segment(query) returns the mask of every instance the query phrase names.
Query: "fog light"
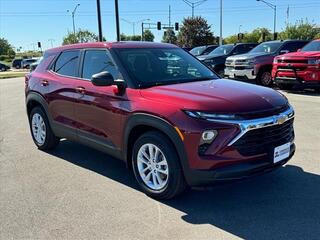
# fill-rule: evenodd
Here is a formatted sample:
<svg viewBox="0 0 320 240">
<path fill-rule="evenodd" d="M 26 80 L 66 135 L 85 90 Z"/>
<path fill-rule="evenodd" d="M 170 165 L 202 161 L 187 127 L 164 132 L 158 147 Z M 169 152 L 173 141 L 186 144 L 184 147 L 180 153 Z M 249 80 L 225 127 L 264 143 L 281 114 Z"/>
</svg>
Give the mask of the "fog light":
<svg viewBox="0 0 320 240">
<path fill-rule="evenodd" d="M 203 132 L 202 135 L 201 139 L 203 143 L 210 143 L 214 140 L 217 135 L 218 134 L 216 130 L 207 130 Z"/>
<path fill-rule="evenodd" d="M 317 75 L 316 73 L 312 73 L 311 77 L 314 79 L 318 76 Z"/>
</svg>

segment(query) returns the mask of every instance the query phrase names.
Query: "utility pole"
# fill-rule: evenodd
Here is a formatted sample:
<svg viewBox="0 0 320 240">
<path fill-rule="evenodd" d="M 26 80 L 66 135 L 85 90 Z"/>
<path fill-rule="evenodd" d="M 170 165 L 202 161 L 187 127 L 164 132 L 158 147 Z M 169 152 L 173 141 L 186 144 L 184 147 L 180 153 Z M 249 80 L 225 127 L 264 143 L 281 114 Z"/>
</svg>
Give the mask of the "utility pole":
<svg viewBox="0 0 320 240">
<path fill-rule="evenodd" d="M 221 47 L 222 43 L 222 12 L 223 14 L 222 7 L 223 9 L 222 4 L 222 0 L 220 0 L 220 31 L 219 44 Z"/>
<path fill-rule="evenodd" d="M 96 0 L 97 2 L 97 12 L 98 24 L 98 28 L 99 34 L 98 39 L 101 43 L 103 40 L 102 28 L 101 19 L 101 13 L 100 4 L 100 0 Z"/>
<path fill-rule="evenodd" d="M 73 30 L 74 36 L 76 34 L 75 25 L 75 14 L 77 9 L 80 5 L 81 4 L 77 4 L 74 9 L 71 13 L 73 26 Z M 70 10 L 67 10 L 67 12 L 70 12 Z"/>
<path fill-rule="evenodd" d="M 53 42 L 56 40 L 52 39 L 48 39 L 48 42 L 52 43 L 51 44 L 51 48 L 53 48 Z"/>
<path fill-rule="evenodd" d="M 190 6 L 192 9 L 192 18 L 194 18 L 194 8 L 202 4 L 208 0 L 202 0 L 194 2 L 193 2 L 189 0 L 183 0 L 183 2 Z"/>
<path fill-rule="evenodd" d="M 274 36 L 275 38 L 276 32 L 276 13 L 277 9 L 276 5 L 275 5 L 263 0 L 257 0 L 255 1 L 259 1 L 264 3 L 272 9 L 273 9 L 274 13 L 274 26 L 273 28 Z"/>
<path fill-rule="evenodd" d="M 169 26 L 171 26 L 171 6 L 169 4 Z"/>
<path fill-rule="evenodd" d="M 120 31 L 119 16 L 119 11 L 118 4 L 118 0 L 115 0 L 115 9 L 116 23 L 116 27 L 117 41 L 120 41 Z"/>
</svg>

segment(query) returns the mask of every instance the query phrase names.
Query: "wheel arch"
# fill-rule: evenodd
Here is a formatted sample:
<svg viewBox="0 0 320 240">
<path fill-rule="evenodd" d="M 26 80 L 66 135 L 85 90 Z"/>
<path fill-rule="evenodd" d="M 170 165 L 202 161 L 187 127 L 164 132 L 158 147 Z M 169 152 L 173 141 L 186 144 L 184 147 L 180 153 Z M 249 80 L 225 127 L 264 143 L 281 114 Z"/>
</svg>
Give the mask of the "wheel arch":
<svg viewBox="0 0 320 240">
<path fill-rule="evenodd" d="M 158 131 L 164 134 L 171 142 L 175 147 L 176 150 L 179 157 L 180 163 L 184 170 L 188 168 L 188 163 L 187 156 L 182 139 L 181 139 L 174 126 L 164 119 L 150 114 L 142 113 L 136 113 L 130 117 L 125 125 L 124 138 L 123 152 L 124 156 L 123 157 L 128 167 L 131 167 L 131 162 L 132 146 L 135 140 L 144 133 L 153 130 Z"/>
<path fill-rule="evenodd" d="M 28 116 L 28 118 L 33 108 L 37 106 L 41 107 L 45 112 L 45 114 L 47 115 L 50 125 L 52 122 L 52 118 L 50 114 L 49 113 L 48 105 L 46 101 L 42 95 L 38 93 L 34 92 L 29 92 L 26 98 L 26 108 Z"/>
</svg>

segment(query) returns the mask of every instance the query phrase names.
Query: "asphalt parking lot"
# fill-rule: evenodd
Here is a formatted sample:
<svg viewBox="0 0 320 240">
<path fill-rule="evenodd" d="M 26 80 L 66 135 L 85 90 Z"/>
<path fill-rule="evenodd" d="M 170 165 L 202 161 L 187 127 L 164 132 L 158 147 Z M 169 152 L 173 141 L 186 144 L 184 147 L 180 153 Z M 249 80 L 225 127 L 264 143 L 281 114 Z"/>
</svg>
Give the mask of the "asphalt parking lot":
<svg viewBox="0 0 320 240">
<path fill-rule="evenodd" d="M 133 176 L 122 163 L 102 153 L 69 141 L 63 141 L 55 151 L 45 152 L 37 150 L 30 136 L 24 104 L 24 78 L 13 78 L 0 80 L 0 239 L 161 239 L 319 239 L 320 231 L 320 96 L 313 93 L 285 93 L 296 110 L 295 124 L 297 151 L 292 160 L 284 167 L 272 173 L 240 182 L 212 187 L 190 190 L 177 199 L 161 202 L 149 198 L 138 190 Z"/>
</svg>

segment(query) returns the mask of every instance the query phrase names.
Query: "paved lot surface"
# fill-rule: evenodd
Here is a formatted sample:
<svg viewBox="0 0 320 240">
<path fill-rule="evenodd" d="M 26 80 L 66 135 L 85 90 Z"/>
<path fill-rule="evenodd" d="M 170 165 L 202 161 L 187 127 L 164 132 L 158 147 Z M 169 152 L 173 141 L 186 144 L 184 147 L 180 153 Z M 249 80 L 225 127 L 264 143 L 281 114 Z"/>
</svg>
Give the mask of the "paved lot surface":
<svg viewBox="0 0 320 240">
<path fill-rule="evenodd" d="M 320 233 L 320 97 L 312 94 L 298 94 L 286 93 L 296 110 L 296 134 L 297 152 L 293 159 L 283 168 L 273 173 L 238 183 L 219 186 L 208 189 L 191 190 L 178 199 L 164 202 L 155 201 L 147 197 L 137 189 L 133 176 L 122 163 L 104 154 L 72 142 L 65 141 L 55 150 L 48 153 L 37 150 L 30 137 L 24 105 L 23 78 L 0 80 L 0 239 L 215 239 L 319 239 Z"/>
</svg>

